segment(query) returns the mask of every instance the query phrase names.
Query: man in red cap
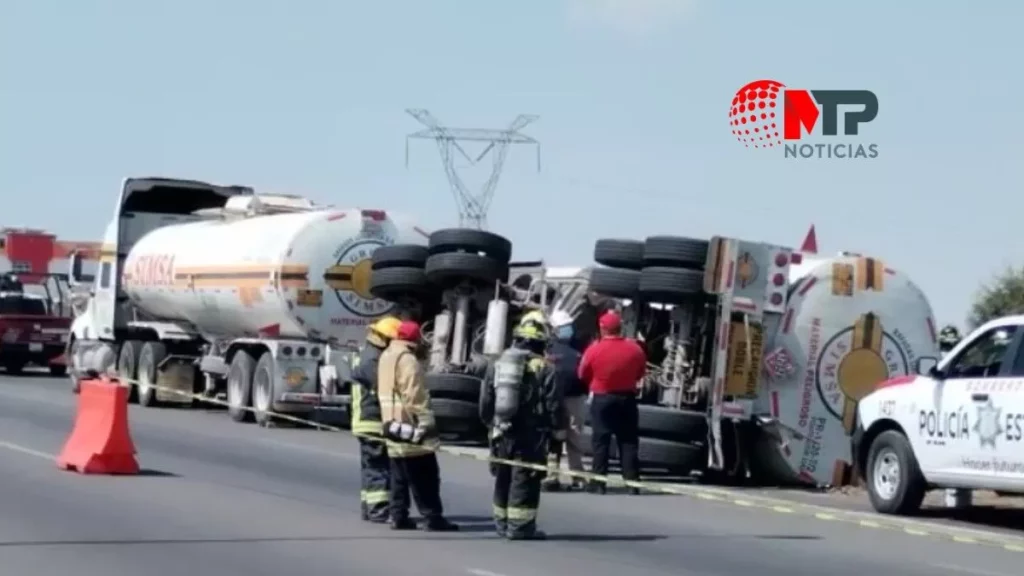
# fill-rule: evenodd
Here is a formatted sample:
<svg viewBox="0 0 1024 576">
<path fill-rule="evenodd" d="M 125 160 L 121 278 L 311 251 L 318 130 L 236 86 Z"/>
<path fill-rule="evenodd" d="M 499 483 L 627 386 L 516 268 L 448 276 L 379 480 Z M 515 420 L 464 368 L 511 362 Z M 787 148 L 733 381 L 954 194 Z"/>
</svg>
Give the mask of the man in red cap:
<svg viewBox="0 0 1024 576">
<path fill-rule="evenodd" d="M 429 531 L 453 531 L 459 528 L 444 517 L 440 491 L 440 474 L 436 452 L 439 446 L 434 415 L 431 409 L 423 371 L 416 354 L 421 338 L 419 324 L 404 320 L 398 327 L 396 336 L 380 356 L 378 370 L 378 397 L 381 407 L 382 427 L 391 464 L 390 477 L 390 518 L 392 528 L 398 530 L 416 529 L 416 525 L 410 518 L 410 490 L 424 521 L 422 528 Z"/>
<path fill-rule="evenodd" d="M 579 379 L 587 385 L 592 397 L 590 408 L 593 452 L 592 473 L 603 476 L 608 473 L 608 456 L 612 435 L 617 440 L 623 477 L 627 480 L 639 480 L 637 386 L 645 374 L 646 366 L 646 354 L 637 342 L 622 337 L 622 319 L 615 311 L 608 311 L 599 318 L 600 339 L 589 346 L 583 354 L 578 370 Z M 591 481 L 589 492 L 603 494 L 607 488 L 603 482 Z M 638 493 L 638 489 L 632 488 L 631 493 Z"/>
</svg>

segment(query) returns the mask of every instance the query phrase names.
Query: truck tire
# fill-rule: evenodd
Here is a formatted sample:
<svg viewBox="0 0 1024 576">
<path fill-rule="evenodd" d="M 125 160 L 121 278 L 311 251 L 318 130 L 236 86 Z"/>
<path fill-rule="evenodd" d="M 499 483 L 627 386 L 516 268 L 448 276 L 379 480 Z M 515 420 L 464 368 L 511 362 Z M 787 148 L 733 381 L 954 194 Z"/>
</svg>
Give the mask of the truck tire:
<svg viewBox="0 0 1024 576">
<path fill-rule="evenodd" d="M 157 399 L 157 390 L 153 387 L 158 381 L 158 368 L 167 355 L 166 347 L 162 342 L 151 341 L 144 343 L 139 354 L 138 371 L 138 402 L 141 407 L 154 407 L 158 404 Z"/>
<path fill-rule="evenodd" d="M 436 231 L 429 236 L 428 247 L 431 255 L 435 255 L 456 252 L 464 252 L 485 255 L 503 264 L 508 264 L 511 259 L 512 249 L 511 241 L 499 235 L 486 231 L 462 228 L 450 228 Z"/>
<path fill-rule="evenodd" d="M 659 266 L 680 268 L 696 270 L 704 270 L 710 245 L 709 241 L 676 236 L 651 236 L 645 240 L 643 250 L 643 266 Z"/>
<path fill-rule="evenodd" d="M 272 421 L 272 416 L 274 392 L 274 357 L 269 351 L 262 354 L 254 369 L 252 381 L 252 403 L 254 418 L 257 425 L 266 426 Z"/>
<path fill-rule="evenodd" d="M 639 292 L 645 301 L 666 304 L 681 304 L 692 300 L 694 296 L 702 294 L 704 276 L 703 272 L 678 268 L 664 267 L 647 267 L 641 272 L 639 280 Z"/>
<path fill-rule="evenodd" d="M 615 298 L 634 299 L 639 295 L 639 287 L 641 273 L 636 271 L 610 268 L 596 268 L 591 271 L 588 287 L 590 291 L 606 296 Z"/>
<path fill-rule="evenodd" d="M 478 402 L 482 383 L 481 379 L 473 375 L 456 373 L 427 373 L 425 379 L 427 388 L 431 395 L 432 399 L 455 399 L 469 401 L 474 403 Z"/>
<path fill-rule="evenodd" d="M 9 361 L 3 365 L 4 368 L 7 374 L 13 376 L 22 374 L 27 363 L 20 361 Z"/>
<path fill-rule="evenodd" d="M 879 434 L 870 445 L 866 474 L 867 489 L 872 506 L 878 512 L 883 514 L 908 515 L 916 513 L 920 508 L 927 490 L 927 486 L 909 442 L 903 434 L 892 429 Z"/>
<path fill-rule="evenodd" d="M 461 439 L 478 434 L 485 428 L 479 418 L 478 403 L 446 398 L 431 398 L 431 407 L 436 420 L 438 433 L 443 436 L 456 437 Z"/>
<path fill-rule="evenodd" d="M 702 446 L 688 443 L 675 442 L 654 438 L 641 437 L 639 441 L 638 454 L 641 469 L 657 469 L 673 471 L 682 474 L 686 474 L 704 467 L 702 458 L 707 454 Z M 584 454 L 593 457 L 592 431 L 591 427 L 585 427 L 581 437 L 584 447 Z M 613 437 L 609 452 L 609 460 L 618 464 L 619 454 L 617 443 Z"/>
<path fill-rule="evenodd" d="M 251 404 L 253 376 L 255 371 L 255 360 L 246 350 L 239 350 L 234 355 L 231 361 L 227 377 L 226 387 L 227 393 L 228 413 L 230 418 L 236 422 L 248 422 L 254 418 L 250 409 Z"/>
<path fill-rule="evenodd" d="M 376 271 L 382 269 L 397 267 L 408 268 L 422 268 L 429 254 L 428 247 L 412 244 L 395 244 L 377 248 L 372 255 L 372 270 Z"/>
<path fill-rule="evenodd" d="M 644 243 L 636 240 L 614 239 L 600 239 L 595 242 L 593 260 L 599 264 L 610 267 L 631 270 L 640 270 L 644 264 Z"/>
<path fill-rule="evenodd" d="M 122 384 L 128 386 L 128 402 L 133 404 L 137 399 L 137 372 L 138 360 L 142 342 L 135 340 L 127 340 L 121 344 L 118 356 L 117 365 L 117 372 L 118 378 L 122 380 Z"/>
<path fill-rule="evenodd" d="M 507 282 L 509 272 L 508 265 L 491 257 L 470 253 L 449 252 L 433 254 L 427 260 L 425 270 L 427 280 L 442 287 L 460 283 L 468 280 L 490 285 L 497 281 Z"/>
<path fill-rule="evenodd" d="M 708 430 L 706 415 L 702 412 L 651 405 L 639 405 L 639 436 L 680 442 L 706 442 Z"/>
<path fill-rule="evenodd" d="M 395 301 L 408 297 L 413 297 L 424 294 L 430 291 L 430 286 L 427 281 L 424 271 L 421 267 L 414 267 L 397 266 L 372 270 L 370 284 L 370 291 L 373 296 L 388 301 Z"/>
</svg>

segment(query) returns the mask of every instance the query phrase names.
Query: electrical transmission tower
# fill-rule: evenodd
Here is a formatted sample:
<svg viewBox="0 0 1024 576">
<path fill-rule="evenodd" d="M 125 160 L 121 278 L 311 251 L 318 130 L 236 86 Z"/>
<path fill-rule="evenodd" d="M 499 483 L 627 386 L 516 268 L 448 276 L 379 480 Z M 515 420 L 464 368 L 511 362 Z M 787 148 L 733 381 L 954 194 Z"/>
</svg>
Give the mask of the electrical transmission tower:
<svg viewBox="0 0 1024 576">
<path fill-rule="evenodd" d="M 408 167 L 410 139 L 432 139 L 437 143 L 450 185 L 459 210 L 459 226 L 486 229 L 486 219 L 510 146 L 514 144 L 531 144 L 537 147 L 537 170 L 540 171 L 540 146 L 537 140 L 518 131 L 539 118 L 533 115 L 520 115 L 505 129 L 472 129 L 443 127 L 429 111 L 421 109 L 407 109 L 408 113 L 427 128 L 408 135 L 406 142 L 406 167 Z M 471 193 L 460 176 L 455 161 L 459 156 L 474 166 L 490 154 L 492 161 L 491 173 L 477 194 Z M 483 142 L 488 143 L 481 153 L 474 157 L 467 153 L 459 142 Z"/>
</svg>

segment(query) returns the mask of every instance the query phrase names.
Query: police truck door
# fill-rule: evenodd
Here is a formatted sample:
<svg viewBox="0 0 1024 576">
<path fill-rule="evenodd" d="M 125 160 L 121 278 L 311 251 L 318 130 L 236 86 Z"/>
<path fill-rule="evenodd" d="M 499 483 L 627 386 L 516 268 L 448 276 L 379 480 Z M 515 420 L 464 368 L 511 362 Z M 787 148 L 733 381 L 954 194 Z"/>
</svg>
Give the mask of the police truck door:
<svg viewBox="0 0 1024 576">
<path fill-rule="evenodd" d="M 1001 447 L 999 412 L 999 396 L 994 391 L 1006 385 L 1021 331 L 1013 325 L 991 328 L 976 336 L 947 363 L 943 366 L 941 379 L 935 391 L 941 392 L 941 402 L 933 409 L 935 424 L 929 422 L 928 433 L 939 445 L 937 468 L 943 478 L 935 479 L 953 486 L 987 488 L 993 479 L 993 465 L 1000 457 Z"/>
</svg>

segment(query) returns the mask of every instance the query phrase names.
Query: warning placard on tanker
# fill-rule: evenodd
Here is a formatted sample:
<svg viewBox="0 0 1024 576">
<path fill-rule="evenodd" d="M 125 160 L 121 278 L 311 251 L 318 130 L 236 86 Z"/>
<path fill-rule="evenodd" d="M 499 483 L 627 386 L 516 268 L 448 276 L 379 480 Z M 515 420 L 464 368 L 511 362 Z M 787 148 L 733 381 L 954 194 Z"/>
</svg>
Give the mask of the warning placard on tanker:
<svg viewBox="0 0 1024 576">
<path fill-rule="evenodd" d="M 763 353 L 763 329 L 761 325 L 752 323 L 733 322 L 730 329 L 730 339 L 728 353 L 727 375 L 724 395 L 738 397 L 752 397 L 756 395 L 759 376 Z"/>
</svg>

